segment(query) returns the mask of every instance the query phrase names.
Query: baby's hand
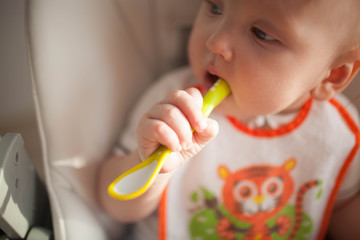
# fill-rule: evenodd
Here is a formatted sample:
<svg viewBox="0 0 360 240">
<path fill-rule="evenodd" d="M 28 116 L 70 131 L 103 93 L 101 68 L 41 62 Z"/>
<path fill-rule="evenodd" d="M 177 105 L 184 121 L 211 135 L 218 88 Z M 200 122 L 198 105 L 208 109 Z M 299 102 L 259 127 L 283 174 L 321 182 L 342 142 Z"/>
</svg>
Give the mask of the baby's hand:
<svg viewBox="0 0 360 240">
<path fill-rule="evenodd" d="M 161 145 L 165 145 L 173 152 L 165 162 L 161 172 L 168 172 L 176 168 L 183 163 L 196 154 L 202 149 L 204 145 L 216 136 L 218 131 L 218 125 L 216 121 L 203 116 L 201 109 L 203 103 L 203 99 L 200 91 L 195 88 L 190 88 L 186 90 L 179 90 L 172 93 L 164 99 L 153 106 L 142 118 L 137 129 L 137 138 L 140 157 L 142 161 L 148 157 Z M 196 131 L 192 132 L 192 127 Z"/>
</svg>

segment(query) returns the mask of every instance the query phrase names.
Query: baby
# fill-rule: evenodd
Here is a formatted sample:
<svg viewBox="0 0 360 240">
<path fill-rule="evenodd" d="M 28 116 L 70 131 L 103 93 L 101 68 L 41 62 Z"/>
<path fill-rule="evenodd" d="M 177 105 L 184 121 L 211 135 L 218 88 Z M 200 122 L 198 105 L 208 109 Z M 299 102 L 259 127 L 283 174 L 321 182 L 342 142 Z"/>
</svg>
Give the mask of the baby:
<svg viewBox="0 0 360 240">
<path fill-rule="evenodd" d="M 360 33 L 359 20 L 360 0 L 278 0 L 274 1 L 256 0 L 203 0 L 190 36 L 188 53 L 191 68 L 183 68 L 164 77 L 141 100 L 134 114 L 130 125 L 121 140 L 122 146 L 128 148 L 130 152 L 112 156 L 104 162 L 99 175 L 99 188 L 100 202 L 110 215 L 122 222 L 138 222 L 135 233 L 138 239 L 310 239 L 322 239 L 328 234 L 335 239 L 360 239 L 360 228 L 356 226 L 360 212 L 360 157 L 358 153 L 360 137 L 357 112 L 347 99 L 338 94 L 346 88 L 353 79 L 360 67 Z M 163 167 L 155 182 L 145 194 L 133 200 L 123 201 L 112 199 L 107 193 L 107 186 L 123 172 L 146 159 L 160 145 L 164 145 L 173 151 Z M 218 77 L 226 79 L 233 93 L 223 101 L 208 119 L 201 114 L 202 92 L 206 92 Z M 169 92 L 159 101 L 162 92 Z"/>
</svg>

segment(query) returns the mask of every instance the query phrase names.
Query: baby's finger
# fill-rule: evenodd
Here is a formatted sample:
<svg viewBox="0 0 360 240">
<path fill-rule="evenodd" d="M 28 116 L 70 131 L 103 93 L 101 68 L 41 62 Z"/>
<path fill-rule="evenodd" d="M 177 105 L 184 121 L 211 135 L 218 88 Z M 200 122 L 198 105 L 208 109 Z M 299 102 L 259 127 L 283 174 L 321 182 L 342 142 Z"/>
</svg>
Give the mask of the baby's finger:
<svg viewBox="0 0 360 240">
<path fill-rule="evenodd" d="M 148 114 L 148 118 L 155 119 L 165 122 L 177 135 L 181 145 L 183 149 L 189 149 L 192 145 L 192 132 L 190 124 L 188 120 L 180 110 L 180 109 L 173 105 L 164 103 L 165 104 L 158 104 L 154 106 Z"/>
<path fill-rule="evenodd" d="M 208 126 L 204 131 L 198 132 L 195 133 L 194 136 L 196 143 L 200 145 L 202 147 L 211 140 L 215 138 L 218 133 L 219 129 L 219 127 L 217 121 L 214 120 L 209 118 L 206 118 L 207 124 Z"/>
<path fill-rule="evenodd" d="M 199 107 L 201 108 L 203 104 L 203 98 L 201 92 L 196 88 L 192 87 L 185 90 L 185 91 L 194 98 L 194 99 Z"/>
<path fill-rule="evenodd" d="M 172 151 L 176 152 L 181 150 L 179 139 L 176 133 L 171 127 L 164 122 L 156 119 L 146 119 L 137 130 L 138 141 L 140 145 L 139 147 L 143 150 L 145 157 L 147 157 L 154 152 L 159 145 L 163 145 L 168 147 Z"/>
<path fill-rule="evenodd" d="M 205 119 L 201 111 L 202 103 L 202 97 L 200 91 L 195 88 L 190 88 L 184 91 L 177 91 L 170 95 L 168 99 L 165 99 L 170 103 L 179 108 L 186 117 L 190 123 L 190 124 L 196 131 L 200 131 L 207 127 Z"/>
</svg>

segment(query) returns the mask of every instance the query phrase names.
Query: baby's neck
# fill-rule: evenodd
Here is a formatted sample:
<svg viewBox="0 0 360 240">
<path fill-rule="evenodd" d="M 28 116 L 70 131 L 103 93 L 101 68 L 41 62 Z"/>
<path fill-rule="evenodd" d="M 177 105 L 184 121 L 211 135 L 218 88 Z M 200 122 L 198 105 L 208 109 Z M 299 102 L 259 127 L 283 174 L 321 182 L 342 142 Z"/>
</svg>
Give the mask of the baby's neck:
<svg viewBox="0 0 360 240">
<path fill-rule="evenodd" d="M 297 111 L 289 112 L 285 113 L 281 113 L 268 115 L 252 117 L 239 119 L 239 120 L 250 128 L 255 129 L 276 129 L 291 122 L 297 117 L 299 110 Z"/>
<path fill-rule="evenodd" d="M 259 116 L 240 118 L 238 120 L 245 124 L 249 127 L 255 129 L 275 129 L 287 124 L 293 121 L 297 116 L 300 111 L 303 107 L 305 103 L 309 100 L 310 96 L 307 95 L 300 99 L 299 99 L 294 103 L 281 112 L 272 114 Z"/>
</svg>

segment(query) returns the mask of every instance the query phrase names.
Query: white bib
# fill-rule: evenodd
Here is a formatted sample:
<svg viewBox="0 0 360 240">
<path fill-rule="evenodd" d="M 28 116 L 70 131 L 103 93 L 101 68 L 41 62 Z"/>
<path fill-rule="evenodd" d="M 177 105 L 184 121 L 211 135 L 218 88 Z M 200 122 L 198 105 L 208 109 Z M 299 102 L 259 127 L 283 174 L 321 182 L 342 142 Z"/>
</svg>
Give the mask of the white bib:
<svg viewBox="0 0 360 240">
<path fill-rule="evenodd" d="M 359 147 L 359 130 L 351 117 L 336 99 L 325 102 L 320 102 L 309 100 L 291 123 L 274 130 L 257 130 L 251 129 L 233 119 L 215 114 L 211 116 L 219 122 L 220 134 L 197 155 L 175 173 L 164 194 L 160 208 L 159 227 L 160 239 L 179 240 L 192 239 L 197 240 L 212 239 L 322 239 L 325 235 L 328 223 L 335 199 L 343 179 Z"/>
</svg>

